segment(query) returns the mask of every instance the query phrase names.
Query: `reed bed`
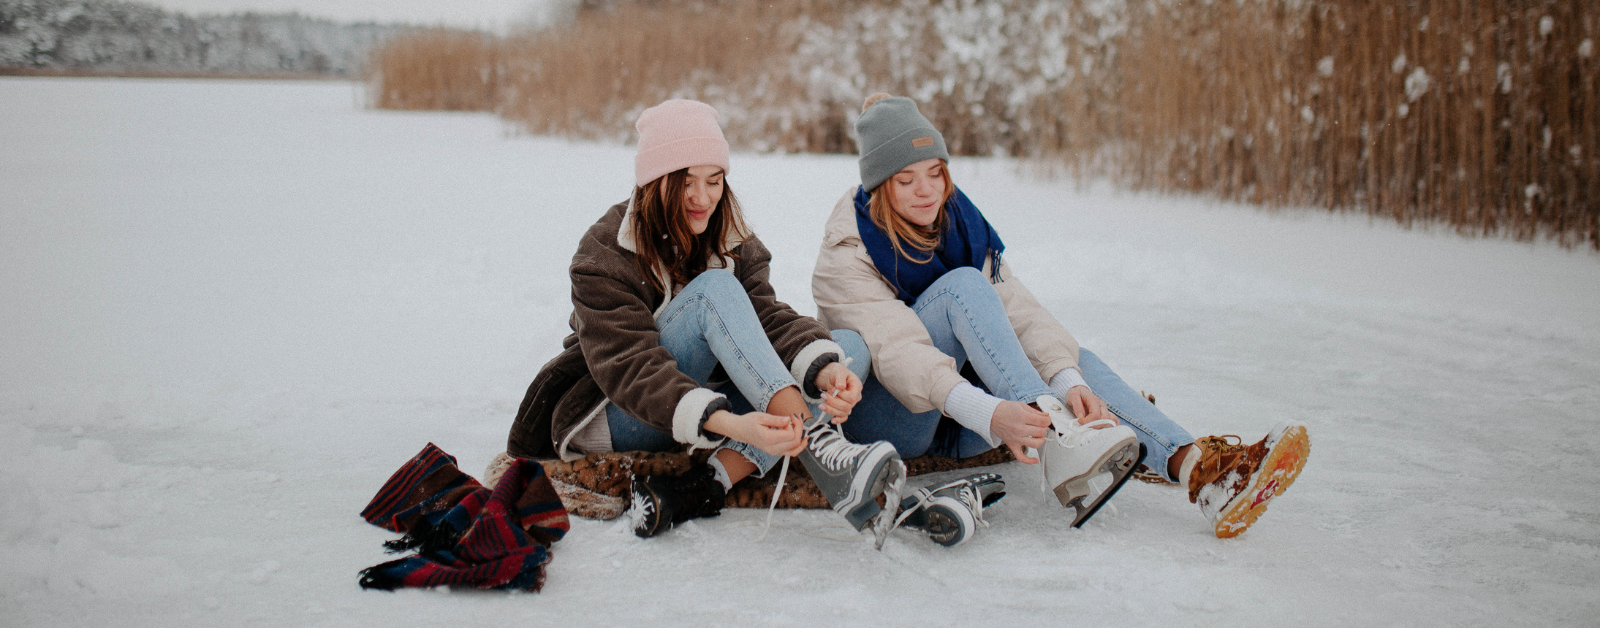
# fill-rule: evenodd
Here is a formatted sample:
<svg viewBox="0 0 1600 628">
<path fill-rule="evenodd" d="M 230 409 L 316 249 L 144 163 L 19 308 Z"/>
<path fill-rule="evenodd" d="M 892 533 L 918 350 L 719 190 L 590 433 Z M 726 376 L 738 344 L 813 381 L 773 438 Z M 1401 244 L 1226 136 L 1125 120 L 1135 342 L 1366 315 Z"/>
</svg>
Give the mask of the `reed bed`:
<svg viewBox="0 0 1600 628">
<path fill-rule="evenodd" d="M 1407 224 L 1443 221 L 1468 234 L 1506 234 L 1523 240 L 1541 235 L 1600 248 L 1600 111 L 1597 107 L 1595 41 L 1600 38 L 1599 11 L 1580 1 L 1532 2 L 1454 0 L 1397 3 L 1354 1 L 1219 3 L 1205 8 L 1150 3 L 1129 21 L 1137 25 L 1124 42 L 1120 112 L 1127 147 L 1116 170 L 1132 187 L 1203 192 L 1247 202 L 1363 210 Z"/>
<path fill-rule="evenodd" d="M 396 36 L 374 51 L 366 73 L 366 80 L 374 105 L 379 108 L 405 110 L 446 110 L 461 111 L 494 110 L 501 99 L 499 95 L 504 82 L 502 55 L 506 47 L 501 39 L 482 33 L 445 29 L 430 29 Z"/>
<path fill-rule="evenodd" d="M 502 38 L 438 31 L 396 38 L 374 56 L 372 79 L 379 107 L 493 110 L 532 133 L 628 141 L 637 112 L 668 97 L 698 98 L 719 107 L 730 143 L 749 150 L 853 152 L 853 123 L 863 96 L 881 90 L 915 97 L 958 155 L 1020 155 L 1077 177 L 1107 177 L 1133 189 L 1194 193 L 1269 206 L 1313 206 L 1385 216 L 1406 225 L 1443 223 L 1468 234 L 1539 238 L 1600 249 L 1600 103 L 1596 103 L 1600 9 L 1583 0 L 1220 0 L 1215 2 L 1048 0 L 802 0 L 782 3 L 700 0 L 583 2 L 571 24 Z"/>
</svg>

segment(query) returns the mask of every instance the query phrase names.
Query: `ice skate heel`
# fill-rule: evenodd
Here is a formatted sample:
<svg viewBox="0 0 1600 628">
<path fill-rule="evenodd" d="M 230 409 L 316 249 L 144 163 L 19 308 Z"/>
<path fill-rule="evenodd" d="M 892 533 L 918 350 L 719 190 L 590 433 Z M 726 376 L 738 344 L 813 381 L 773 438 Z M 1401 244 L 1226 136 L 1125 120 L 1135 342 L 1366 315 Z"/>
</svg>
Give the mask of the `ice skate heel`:
<svg viewBox="0 0 1600 628">
<path fill-rule="evenodd" d="M 1116 494 L 1133 474 L 1133 470 L 1145 459 L 1147 452 L 1144 445 L 1135 442 L 1130 446 L 1124 446 L 1103 456 L 1090 475 L 1077 478 L 1059 485 L 1053 491 L 1061 505 L 1076 510 L 1072 527 L 1080 527 L 1096 514 L 1100 508 Z M 1090 480 L 1110 473 L 1112 477 L 1111 484 L 1097 495 L 1093 495 Z"/>
</svg>

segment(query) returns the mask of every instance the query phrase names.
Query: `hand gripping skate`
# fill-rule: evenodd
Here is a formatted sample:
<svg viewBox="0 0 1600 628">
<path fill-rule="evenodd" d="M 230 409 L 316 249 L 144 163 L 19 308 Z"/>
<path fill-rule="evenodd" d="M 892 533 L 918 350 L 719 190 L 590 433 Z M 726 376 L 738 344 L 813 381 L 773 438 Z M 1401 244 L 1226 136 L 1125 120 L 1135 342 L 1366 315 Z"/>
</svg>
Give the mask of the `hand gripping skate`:
<svg viewBox="0 0 1600 628">
<path fill-rule="evenodd" d="M 919 488 L 902 500 L 897 525 L 926 532 L 933 541 L 946 546 L 955 546 L 969 540 L 978 527 L 988 527 L 983 518 L 983 509 L 1003 498 L 1005 484 L 999 474 L 985 473 L 961 478 L 942 485 Z"/>
<path fill-rule="evenodd" d="M 1124 425 L 1112 425 L 1110 421 L 1103 419 L 1090 425 L 1080 425 L 1057 399 L 1046 396 L 1037 401 L 1041 410 L 1052 417 L 1054 431 L 1038 451 L 1044 468 L 1045 491 L 1054 493 L 1060 503 L 1075 510 L 1072 526 L 1079 527 L 1088 521 L 1125 483 L 1145 457 L 1146 451 L 1131 428 Z M 1096 495 L 1089 481 L 1107 474 L 1112 476 L 1110 484 Z"/>
</svg>

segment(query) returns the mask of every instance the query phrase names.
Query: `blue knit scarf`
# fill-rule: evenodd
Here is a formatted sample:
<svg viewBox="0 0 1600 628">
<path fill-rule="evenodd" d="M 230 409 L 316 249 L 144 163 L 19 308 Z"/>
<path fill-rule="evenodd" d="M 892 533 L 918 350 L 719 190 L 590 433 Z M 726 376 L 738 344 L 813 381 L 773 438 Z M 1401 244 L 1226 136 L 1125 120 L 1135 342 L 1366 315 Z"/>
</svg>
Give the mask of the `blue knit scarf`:
<svg viewBox="0 0 1600 628">
<path fill-rule="evenodd" d="M 968 266 L 981 270 L 986 260 L 992 259 L 990 283 L 998 282 L 1004 243 L 982 214 L 957 187 L 944 206 L 948 224 L 940 237 L 938 246 L 929 254 L 925 263 L 919 258 L 910 259 L 897 253 L 887 234 L 874 223 L 869 212 L 870 195 L 859 185 L 854 200 L 859 233 L 875 266 L 894 288 L 899 299 L 910 305 L 933 283 L 953 269 Z M 908 255 L 917 256 L 922 252 L 903 245 Z"/>
</svg>

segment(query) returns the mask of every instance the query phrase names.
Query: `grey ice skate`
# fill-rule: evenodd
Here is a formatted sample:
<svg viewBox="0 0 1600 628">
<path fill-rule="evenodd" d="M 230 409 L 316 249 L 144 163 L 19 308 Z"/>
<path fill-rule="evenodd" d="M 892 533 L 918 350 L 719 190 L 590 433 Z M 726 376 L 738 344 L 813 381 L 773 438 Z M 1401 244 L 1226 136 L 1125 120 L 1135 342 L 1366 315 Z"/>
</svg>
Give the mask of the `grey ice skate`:
<svg viewBox="0 0 1600 628">
<path fill-rule="evenodd" d="M 1005 484 L 999 474 L 985 473 L 961 478 L 941 485 L 919 488 L 902 500 L 898 520 L 902 526 L 927 533 L 933 541 L 946 546 L 954 546 L 968 541 L 978 527 L 988 527 L 983 518 L 983 509 L 1003 498 Z"/>
<path fill-rule="evenodd" d="M 884 441 L 864 445 L 849 442 L 828 415 L 819 413 L 805 424 L 806 448 L 798 457 L 834 510 L 844 516 L 857 531 L 872 525 L 878 549 L 894 525 L 900 505 L 900 493 L 904 486 L 906 474 L 905 466 L 893 445 Z M 881 494 L 885 499 L 885 506 L 880 507 L 876 500 Z"/>
</svg>

